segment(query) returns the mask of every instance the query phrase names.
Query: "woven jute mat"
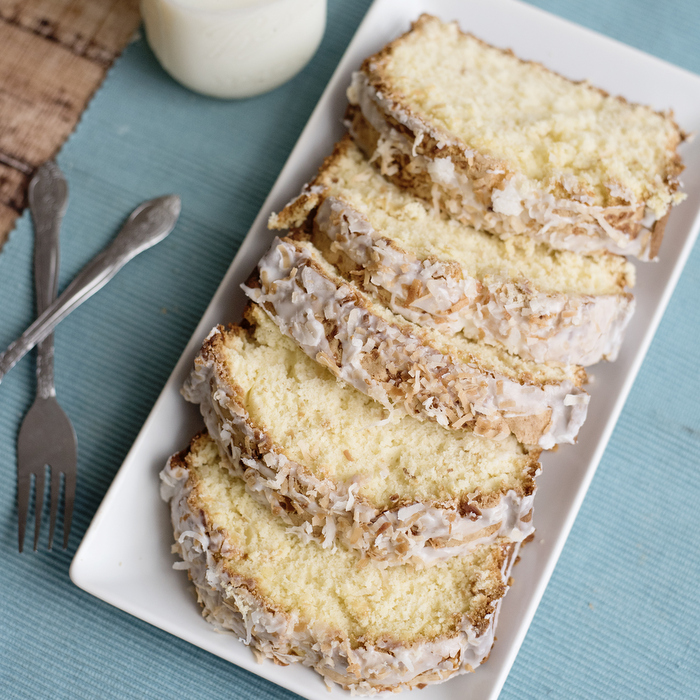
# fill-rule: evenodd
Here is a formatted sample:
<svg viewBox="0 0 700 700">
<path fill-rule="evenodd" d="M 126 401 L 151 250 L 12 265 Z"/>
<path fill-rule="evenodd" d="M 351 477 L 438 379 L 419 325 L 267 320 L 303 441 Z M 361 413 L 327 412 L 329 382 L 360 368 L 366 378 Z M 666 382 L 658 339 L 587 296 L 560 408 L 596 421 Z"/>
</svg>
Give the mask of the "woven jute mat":
<svg viewBox="0 0 700 700">
<path fill-rule="evenodd" d="M 76 125 L 89 100 L 101 83 L 109 67 L 131 38 L 140 21 L 138 0 L 0 0 L 0 249 L 26 205 L 27 186 L 33 172 L 41 163 L 55 155 Z"/>
</svg>

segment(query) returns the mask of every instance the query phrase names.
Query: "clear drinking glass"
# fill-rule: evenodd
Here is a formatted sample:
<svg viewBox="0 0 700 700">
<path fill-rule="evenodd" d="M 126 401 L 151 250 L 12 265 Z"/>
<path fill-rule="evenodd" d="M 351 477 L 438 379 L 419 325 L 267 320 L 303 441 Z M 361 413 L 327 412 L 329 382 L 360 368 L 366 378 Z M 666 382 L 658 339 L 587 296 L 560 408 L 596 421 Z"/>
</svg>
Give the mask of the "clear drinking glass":
<svg viewBox="0 0 700 700">
<path fill-rule="evenodd" d="M 273 89 L 296 75 L 308 62 L 316 51 L 324 33 L 326 20 L 326 0 L 141 0 L 141 11 L 149 44 L 163 67 L 173 78 L 194 91 L 220 98 L 239 98 L 253 96 Z"/>
</svg>

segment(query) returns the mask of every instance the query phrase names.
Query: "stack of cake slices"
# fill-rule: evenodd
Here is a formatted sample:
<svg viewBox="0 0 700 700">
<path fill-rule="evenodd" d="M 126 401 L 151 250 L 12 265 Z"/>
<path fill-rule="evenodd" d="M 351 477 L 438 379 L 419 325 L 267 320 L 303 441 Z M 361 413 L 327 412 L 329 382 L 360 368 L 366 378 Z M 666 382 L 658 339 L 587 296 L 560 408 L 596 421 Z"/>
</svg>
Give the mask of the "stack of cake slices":
<svg viewBox="0 0 700 700">
<path fill-rule="evenodd" d="M 420 687 L 475 669 L 491 652 L 499 608 L 521 545 L 534 535 L 533 506 L 541 451 L 575 441 L 588 411 L 586 366 L 616 357 L 633 310 L 634 267 L 622 255 L 655 258 L 670 205 L 679 201 L 677 144 L 685 137 L 670 117 L 569 80 L 462 33 L 456 25 L 423 15 L 409 32 L 366 61 L 349 86 L 348 131 L 298 197 L 270 219 L 270 227 L 281 232 L 243 288 L 250 300 L 240 325 L 214 328 L 203 345 L 182 394 L 200 407 L 207 431 L 195 437 L 187 450 L 171 458 L 161 475 L 163 497 L 170 501 L 175 540 L 207 619 L 217 628 L 233 632 L 260 655 L 282 664 L 301 662 L 342 687 L 363 694 Z"/>
</svg>

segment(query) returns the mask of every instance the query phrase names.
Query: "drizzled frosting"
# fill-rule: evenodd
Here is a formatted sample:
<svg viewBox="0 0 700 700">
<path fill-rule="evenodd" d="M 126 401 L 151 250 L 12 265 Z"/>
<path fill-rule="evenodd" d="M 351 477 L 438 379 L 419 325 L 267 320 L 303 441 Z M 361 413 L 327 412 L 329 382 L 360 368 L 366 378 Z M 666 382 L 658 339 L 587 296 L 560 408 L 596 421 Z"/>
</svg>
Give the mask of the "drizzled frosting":
<svg viewBox="0 0 700 700">
<path fill-rule="evenodd" d="M 493 644 L 501 599 L 494 601 L 485 627 L 479 631 L 465 615 L 457 625 L 454 635 L 418 643 L 410 643 L 389 639 L 374 643 L 354 644 L 348 636 L 317 621 L 300 621 L 297 616 L 275 610 L 274 601 L 267 601 L 250 588 L 250 581 L 243 585 L 227 572 L 223 558 L 231 550 L 222 532 L 209 530 L 202 509 L 193 510 L 189 502 L 192 485 L 189 472 L 181 462 L 171 458 L 161 473 L 161 497 L 170 502 L 175 541 L 173 550 L 180 555 L 188 572 L 196 588 L 205 619 L 220 631 L 232 633 L 243 642 L 252 646 L 257 653 L 285 665 L 296 662 L 314 668 L 327 682 L 332 681 L 358 695 L 371 695 L 384 690 L 401 690 L 444 681 L 455 675 L 472 671 L 487 657 Z M 514 543 L 510 554 L 505 558 L 501 574 L 501 581 L 506 585 L 520 544 Z"/>
<path fill-rule="evenodd" d="M 267 505 L 304 540 L 315 539 L 325 547 L 333 547 L 336 539 L 372 558 L 380 567 L 408 563 L 424 566 L 470 551 L 476 546 L 503 536 L 519 543 L 534 531 L 530 518 L 534 497 L 534 486 L 528 495 L 519 495 L 513 489 L 499 495 L 496 505 L 485 507 L 479 494 L 471 494 L 464 503 L 451 502 L 441 503 L 418 502 L 387 510 L 380 510 L 357 495 L 359 483 L 355 480 L 337 482 L 330 479 L 319 479 L 273 446 L 258 457 L 252 452 L 271 444 L 271 440 L 251 424 L 245 410 L 235 399 L 232 388 L 217 372 L 216 360 L 206 354 L 196 359 L 195 368 L 181 391 L 187 400 L 198 404 L 210 435 L 215 441 L 231 472 L 245 481 L 248 492 L 259 501 Z M 539 474 L 539 465 L 535 465 L 532 478 Z"/>
<path fill-rule="evenodd" d="M 464 362 L 434 347 L 420 329 L 388 322 L 379 314 L 375 304 L 341 278 L 323 270 L 311 245 L 277 240 L 259 263 L 260 288 L 243 287 L 247 294 L 262 306 L 284 333 L 292 337 L 309 357 L 318 361 L 356 388 L 386 406 L 401 409 L 420 418 L 430 418 L 447 427 L 470 427 L 480 434 L 493 438 L 504 437 L 512 431 L 521 440 L 548 449 L 559 443 L 573 443 L 586 416 L 589 395 L 567 379 L 557 383 L 538 384 L 484 370 L 475 363 Z M 327 333 L 340 343 L 338 350 L 332 350 Z M 386 368 L 393 368 L 394 376 L 389 375 Z M 334 329 L 326 330 L 329 322 Z"/>
<path fill-rule="evenodd" d="M 315 220 L 316 228 L 331 241 L 331 246 L 368 272 L 370 285 L 387 291 L 390 296 L 388 302 L 392 310 L 418 324 L 431 326 L 448 333 L 464 332 L 468 337 L 483 337 L 502 344 L 511 352 L 529 360 L 587 366 L 604 359 L 612 360 L 616 358 L 635 305 L 631 294 L 609 294 L 599 295 L 548 293 L 537 290 L 526 280 L 510 280 L 492 275 L 482 279 L 454 274 L 454 265 L 436 260 L 422 260 L 393 245 L 371 226 L 368 220 L 352 207 L 341 200 L 331 196 L 326 198 L 319 208 Z"/>
<path fill-rule="evenodd" d="M 411 176 L 421 176 L 433 183 L 433 197 L 451 216 L 482 230 L 487 230 L 504 238 L 516 234 L 526 234 L 553 247 L 581 253 L 594 253 L 603 250 L 622 255 L 632 255 L 647 261 L 652 249 L 654 227 L 660 217 L 650 208 L 632 201 L 627 205 L 605 207 L 581 200 L 559 197 L 538 187 L 535 183 L 520 173 L 509 174 L 504 186 L 491 190 L 491 202 L 484 202 L 475 196 L 474 183 L 468 172 L 458 168 L 449 156 L 432 158 L 416 151 L 426 134 L 436 141 L 439 151 L 448 146 L 460 149 L 468 159 L 478 155 L 455 138 L 427 122 L 384 95 L 374 87 L 364 73 L 356 72 L 347 93 L 351 104 L 359 107 L 365 119 L 379 134 L 379 142 L 375 153 L 385 174 L 394 175 L 398 170 L 400 162 L 409 159 Z M 633 236 L 608 223 L 611 218 L 628 222 L 639 229 Z M 413 141 L 387 123 L 385 114 L 410 130 L 414 136 Z M 673 201 L 681 201 L 682 195 L 676 194 Z M 621 190 L 617 195 L 631 195 Z"/>
</svg>

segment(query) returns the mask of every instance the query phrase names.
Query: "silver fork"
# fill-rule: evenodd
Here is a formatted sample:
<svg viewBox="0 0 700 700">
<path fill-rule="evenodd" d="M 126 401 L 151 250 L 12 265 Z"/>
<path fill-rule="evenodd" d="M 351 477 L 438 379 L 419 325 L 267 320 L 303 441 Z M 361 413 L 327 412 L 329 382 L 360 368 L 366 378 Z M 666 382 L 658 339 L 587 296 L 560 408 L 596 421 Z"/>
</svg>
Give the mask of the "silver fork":
<svg viewBox="0 0 700 700">
<path fill-rule="evenodd" d="M 53 365 L 54 346 L 52 333 L 37 345 L 37 395 L 21 426 L 18 439 L 17 494 L 18 503 L 19 551 L 23 550 L 32 476 L 35 482 L 35 516 L 34 549 L 36 552 L 41 530 L 46 466 L 50 471 L 50 523 L 48 549 L 52 549 L 60 492 L 60 475 L 64 475 L 63 549 L 67 546 L 71 526 L 77 469 L 77 443 L 74 429 L 69 419 L 56 400 Z M 29 185 L 29 203 L 35 230 L 34 273 L 38 316 L 56 299 L 59 264 L 59 229 L 67 204 L 68 190 L 65 178 L 55 163 L 47 162 L 39 168 Z"/>
</svg>

